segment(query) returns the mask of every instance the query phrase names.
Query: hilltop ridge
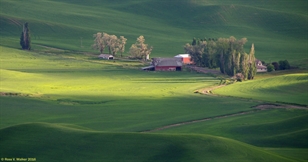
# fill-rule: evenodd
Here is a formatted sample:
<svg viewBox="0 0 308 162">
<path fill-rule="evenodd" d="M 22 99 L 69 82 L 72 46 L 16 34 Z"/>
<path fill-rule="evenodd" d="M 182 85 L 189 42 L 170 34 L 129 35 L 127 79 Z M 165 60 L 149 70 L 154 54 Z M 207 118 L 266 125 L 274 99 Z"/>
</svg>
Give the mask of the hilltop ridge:
<svg viewBox="0 0 308 162">
<path fill-rule="evenodd" d="M 1 25 L 0 33 L 2 38 L 11 42 L 18 41 L 23 22 L 29 22 L 30 27 L 32 34 L 32 40 L 33 44 L 41 44 L 54 47 L 72 50 L 90 51 L 96 52 L 89 47 L 93 42 L 92 35 L 97 32 L 105 32 L 118 35 L 123 35 L 128 38 L 127 50 L 139 35 L 144 35 L 148 43 L 154 46 L 153 57 L 162 56 L 172 56 L 178 53 L 182 53 L 184 44 L 190 42 L 193 37 L 204 37 L 213 38 L 234 36 L 238 38 L 246 37 L 250 43 L 255 43 L 256 47 L 256 54 L 259 59 L 269 61 L 278 56 L 282 59 L 287 59 L 292 61 L 301 60 L 303 54 L 308 51 L 307 42 L 308 25 L 307 12 L 307 2 L 303 1 L 285 1 L 281 2 L 273 1 L 221 1 L 201 0 L 197 1 L 181 0 L 176 2 L 171 0 L 163 1 L 146 0 L 124 1 L 122 0 L 101 2 L 96 0 L 86 1 L 55 0 L 33 1 L 13 1 L 3 0 L 1 3 L 0 19 Z M 7 41 L 1 41 L 1 45 L 7 46 Z M 17 43 L 14 47 L 18 47 Z"/>
</svg>

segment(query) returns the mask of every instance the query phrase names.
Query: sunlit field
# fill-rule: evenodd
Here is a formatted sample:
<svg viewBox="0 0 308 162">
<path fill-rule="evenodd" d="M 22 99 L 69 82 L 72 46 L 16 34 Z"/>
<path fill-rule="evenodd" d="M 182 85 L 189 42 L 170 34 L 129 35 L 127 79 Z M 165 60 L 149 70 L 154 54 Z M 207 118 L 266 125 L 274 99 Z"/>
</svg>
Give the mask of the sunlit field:
<svg viewBox="0 0 308 162">
<path fill-rule="evenodd" d="M 88 1 L 48 0 L 19 1 L 15 0 L 1 0 L 0 5 L 0 156 L 8 161 L 13 158 L 32 158 L 38 161 L 181 161 L 307 161 L 308 135 L 308 117 L 307 32 L 307 2 L 302 0 L 294 1 L 279 1 L 274 0 L 248 1 L 203 0 L 195 1 L 181 0 L 175 1 L 140 0 L 128 1 L 123 0 L 109 1 L 92 0 Z M 183 71 L 172 72 L 142 71 L 141 67 L 148 66 L 149 62 L 128 59 L 128 49 L 141 34 L 145 37 L 146 43 L 154 47 L 150 57 L 171 57 L 184 52 L 183 45 L 191 42 L 192 38 L 246 37 L 248 41 L 245 46 L 246 52 L 253 42 L 256 52 L 256 58 L 268 62 L 288 59 L 293 69 L 257 75 L 254 80 L 235 83 L 215 90 L 209 95 L 194 93 L 198 90 L 219 85 L 222 75 L 198 73 L 183 67 Z M 123 58 L 116 54 L 115 60 L 102 60 L 97 58 L 99 52 L 91 48 L 94 39 L 92 35 L 98 32 L 104 32 L 121 36 L 125 36 L 128 40 Z M 25 22 L 29 23 L 32 45 L 31 51 L 21 50 L 19 43 L 22 27 Z M 267 105 L 267 108 L 258 108 L 257 105 Z M 279 104 L 288 104 L 284 107 L 276 108 Z"/>
<path fill-rule="evenodd" d="M 219 89 L 214 90 L 213 92 L 218 94 L 246 98 L 251 98 L 274 102 L 283 102 L 288 103 L 308 105 L 308 94 L 307 90 L 308 86 L 308 73 L 301 73 L 299 74 L 289 74 L 268 78 L 257 80 L 250 81 L 239 83 L 232 85 Z"/>
</svg>

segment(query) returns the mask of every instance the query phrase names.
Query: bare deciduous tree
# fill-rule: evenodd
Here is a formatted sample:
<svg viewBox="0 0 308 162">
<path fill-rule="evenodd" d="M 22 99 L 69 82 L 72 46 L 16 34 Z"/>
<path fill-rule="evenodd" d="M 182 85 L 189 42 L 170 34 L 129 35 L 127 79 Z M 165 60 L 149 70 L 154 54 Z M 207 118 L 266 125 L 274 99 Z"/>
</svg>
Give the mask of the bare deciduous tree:
<svg viewBox="0 0 308 162">
<path fill-rule="evenodd" d="M 142 35 L 138 37 L 136 43 L 132 45 L 129 52 L 131 56 L 131 57 L 139 59 L 143 59 L 145 60 L 149 59 L 149 55 L 150 55 L 153 49 L 153 46 L 149 47 L 148 44 L 145 44 L 145 40 L 144 35 L 143 37 Z"/>
<path fill-rule="evenodd" d="M 108 47 L 109 54 L 111 54 L 115 56 L 119 50 L 121 52 L 121 56 L 122 58 L 122 54 L 125 50 L 125 46 L 127 39 L 122 36 L 118 39 L 116 35 L 110 35 L 106 33 L 104 33 L 98 32 L 98 33 L 93 35 L 94 39 L 94 43 L 92 46 L 93 50 L 94 49 L 100 50 L 100 53 L 103 53 L 105 48 Z"/>
<path fill-rule="evenodd" d="M 102 33 L 98 32 L 98 33 L 93 35 L 94 39 L 95 37 L 94 41 L 94 45 L 93 43 L 92 48 L 100 51 L 100 53 L 104 53 L 103 52 L 106 46 L 105 42 L 104 42 Z"/>
<path fill-rule="evenodd" d="M 125 47 L 127 39 L 123 36 L 120 36 L 120 39 L 118 39 L 118 45 L 119 51 L 121 54 L 121 58 L 124 51 L 125 51 Z"/>
<path fill-rule="evenodd" d="M 115 56 L 118 50 L 118 39 L 116 35 L 109 35 L 109 38 L 107 39 L 107 43 L 106 41 L 109 50 L 109 54 L 113 54 L 111 55 Z"/>
</svg>

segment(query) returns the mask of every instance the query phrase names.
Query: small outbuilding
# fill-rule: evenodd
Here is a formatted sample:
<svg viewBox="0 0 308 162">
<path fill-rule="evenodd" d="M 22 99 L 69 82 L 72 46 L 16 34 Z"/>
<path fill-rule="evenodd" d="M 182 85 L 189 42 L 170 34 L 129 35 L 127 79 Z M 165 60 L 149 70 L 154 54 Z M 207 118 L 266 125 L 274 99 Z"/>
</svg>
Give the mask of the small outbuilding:
<svg viewBox="0 0 308 162">
<path fill-rule="evenodd" d="M 150 71 L 154 71 L 155 69 L 156 68 L 152 65 L 149 66 L 141 68 L 143 70 Z"/>
<path fill-rule="evenodd" d="M 193 62 L 192 63 L 191 58 L 190 54 L 179 54 L 173 57 L 181 59 L 182 63 L 185 64 L 192 64 Z"/>
<path fill-rule="evenodd" d="M 262 64 L 262 61 L 256 59 L 255 61 L 257 69 L 257 72 L 267 72 L 267 67 Z"/>
<path fill-rule="evenodd" d="M 107 54 L 101 54 L 97 57 L 101 59 L 112 60 L 114 59 L 113 55 Z"/>
</svg>

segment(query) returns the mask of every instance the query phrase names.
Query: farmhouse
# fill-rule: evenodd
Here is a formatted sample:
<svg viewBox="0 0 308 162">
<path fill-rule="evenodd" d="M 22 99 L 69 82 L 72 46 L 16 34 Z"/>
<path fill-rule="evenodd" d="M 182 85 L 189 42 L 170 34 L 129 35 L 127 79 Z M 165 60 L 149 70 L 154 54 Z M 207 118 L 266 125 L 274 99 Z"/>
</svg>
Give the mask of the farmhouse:
<svg viewBox="0 0 308 162">
<path fill-rule="evenodd" d="M 103 59 L 111 60 L 114 59 L 113 55 L 107 54 L 100 54 L 98 57 L 98 58 Z"/>
<path fill-rule="evenodd" d="M 142 68 L 142 70 L 159 71 L 180 71 L 182 70 L 182 66 L 183 64 L 181 59 L 179 58 L 175 58 L 176 57 L 172 58 L 152 58 L 152 64 L 149 66 Z"/>
<path fill-rule="evenodd" d="M 178 58 L 180 58 L 183 64 L 192 64 L 193 62 L 192 63 L 190 54 L 179 54 L 173 57 Z"/>
<path fill-rule="evenodd" d="M 267 67 L 261 64 L 263 63 L 261 61 L 256 59 L 255 61 L 257 68 L 257 72 L 267 72 Z"/>
</svg>

